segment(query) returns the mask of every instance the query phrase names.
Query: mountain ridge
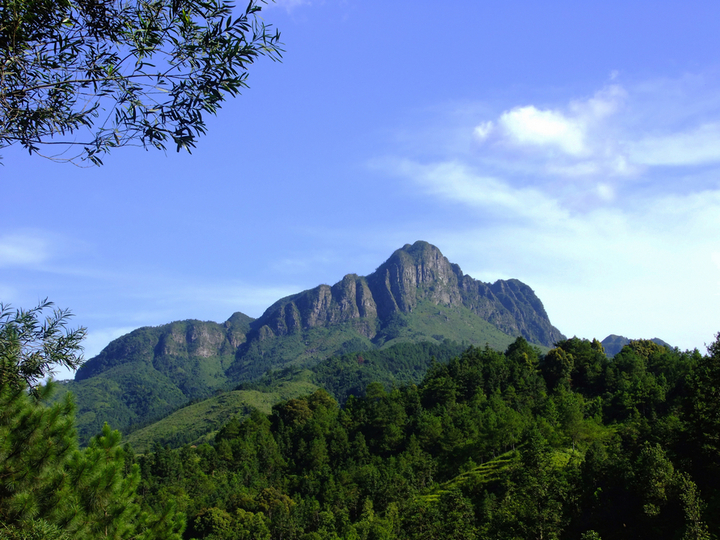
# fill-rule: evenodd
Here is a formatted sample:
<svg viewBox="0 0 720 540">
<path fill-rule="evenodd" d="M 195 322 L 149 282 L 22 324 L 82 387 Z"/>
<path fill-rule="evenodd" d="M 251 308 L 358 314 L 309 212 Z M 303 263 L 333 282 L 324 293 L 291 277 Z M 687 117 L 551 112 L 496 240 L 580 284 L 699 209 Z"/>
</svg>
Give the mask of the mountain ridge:
<svg viewBox="0 0 720 540">
<path fill-rule="evenodd" d="M 188 402 L 205 398 L 243 382 L 255 380 L 268 371 L 291 366 L 311 366 L 331 356 L 387 347 L 397 343 L 442 342 L 448 340 L 504 350 L 516 337 L 521 336 L 531 343 L 548 348 L 565 337 L 552 325 L 540 300 L 529 286 L 515 279 L 484 283 L 464 274 L 457 264 L 450 263 L 438 248 L 426 242 L 420 241 L 400 247 L 368 277 L 349 273 L 332 286 L 325 284 L 279 299 L 256 319 L 236 311 L 225 323 L 192 320 L 178 321 L 155 327 L 140 328 L 116 339 L 79 369 L 74 380 L 66 384 L 67 389 L 75 393 L 78 403 L 78 426 L 82 435 L 88 436 L 98 431 L 105 420 L 112 420 L 113 426 L 124 430 L 133 425 L 142 425 L 169 413 Z"/>
<path fill-rule="evenodd" d="M 384 323 L 396 313 L 410 313 L 420 300 L 427 300 L 437 305 L 464 306 L 508 335 L 521 335 L 528 341 L 550 347 L 557 341 L 565 338 L 550 322 L 542 303 L 530 287 L 516 279 L 499 280 L 492 284 L 484 283 L 464 274 L 458 265 L 450 263 L 436 247 L 422 240 L 397 250 L 371 274 L 364 277 L 349 273 L 333 286 L 324 284 L 280 299 L 267 309 L 251 326 L 258 334 L 267 337 L 268 330 L 275 336 L 287 335 L 300 330 L 337 323 L 367 319 L 368 324 L 359 326 L 370 340 L 378 334 L 369 324 L 375 322 Z M 263 335 L 262 327 L 268 328 Z"/>
</svg>

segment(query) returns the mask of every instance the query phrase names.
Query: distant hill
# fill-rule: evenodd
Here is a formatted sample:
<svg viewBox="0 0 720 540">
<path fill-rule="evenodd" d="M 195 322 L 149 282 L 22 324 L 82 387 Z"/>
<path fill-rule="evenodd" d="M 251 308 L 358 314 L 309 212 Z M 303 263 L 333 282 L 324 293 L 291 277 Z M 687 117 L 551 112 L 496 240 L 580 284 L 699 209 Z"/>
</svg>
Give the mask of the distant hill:
<svg viewBox="0 0 720 540">
<path fill-rule="evenodd" d="M 179 321 L 156 327 L 140 328 L 113 341 L 97 356 L 87 361 L 78 371 L 74 380 L 63 385 L 75 394 L 78 405 L 78 427 L 83 438 L 98 432 L 106 420 L 115 428 L 126 431 L 160 418 L 188 403 L 257 379 L 270 370 L 314 365 L 328 357 L 370 350 L 383 349 L 399 343 L 450 342 L 484 345 L 503 350 L 519 335 L 529 342 L 547 348 L 565 337 L 550 322 L 542 303 L 529 286 L 515 279 L 484 283 L 464 274 L 458 265 L 450 263 L 436 246 L 419 241 L 400 248 L 373 273 L 365 277 L 350 273 L 333 286 L 323 285 L 278 300 L 257 320 L 238 312 L 222 324 L 195 320 Z"/>
<path fill-rule="evenodd" d="M 621 351 L 624 346 L 628 344 L 633 340 L 623 336 L 612 334 L 603 339 L 601 342 L 607 356 L 611 358 Z M 673 347 L 666 342 L 658 338 L 653 338 L 649 340 L 659 345 L 667 347 L 672 349 Z"/>
</svg>

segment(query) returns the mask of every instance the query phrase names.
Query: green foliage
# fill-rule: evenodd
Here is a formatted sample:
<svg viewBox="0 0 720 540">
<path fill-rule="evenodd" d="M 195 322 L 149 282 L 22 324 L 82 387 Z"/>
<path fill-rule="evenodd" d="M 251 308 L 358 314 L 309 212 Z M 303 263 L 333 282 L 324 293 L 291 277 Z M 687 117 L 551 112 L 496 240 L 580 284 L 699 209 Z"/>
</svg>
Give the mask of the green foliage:
<svg viewBox="0 0 720 540">
<path fill-rule="evenodd" d="M 694 365 L 689 377 L 688 385 L 690 417 L 693 433 L 704 453 L 716 459 L 720 456 L 720 333 L 717 333 L 715 342 L 708 346 L 708 355 L 702 358 Z"/>
<path fill-rule="evenodd" d="M 136 489 L 139 482 L 138 466 L 126 468 L 123 451 L 119 446 L 120 434 L 105 425 L 101 434 L 91 440 L 87 448 L 80 452 L 74 423 L 75 407 L 68 393 L 52 403 L 51 396 L 56 385 L 51 381 L 28 388 L 24 380 L 34 383 L 58 364 L 76 368 L 81 360 L 77 355 L 84 330 L 66 330 L 67 311 L 57 310 L 41 324 L 37 321 L 40 313 L 52 304 L 44 300 L 36 309 L 26 311 L 18 310 L 13 318 L 4 306 L 0 320 L 0 347 L 2 374 L 0 382 L 0 539 L 45 538 L 63 540 L 70 538 L 83 540 L 101 538 L 159 540 L 179 540 L 184 527 L 184 516 L 175 512 L 170 504 L 160 513 L 142 512 L 137 501 Z"/>
<path fill-rule="evenodd" d="M 132 427 L 145 425 L 149 420 L 157 420 L 187 403 L 187 398 L 169 378 L 144 362 L 130 362 L 110 369 L 102 376 L 62 384 L 65 390 L 77 396 L 78 412 L 78 426 L 81 442 L 86 443 L 91 437 L 99 432 L 105 422 L 111 422 L 126 431 Z"/>
<path fill-rule="evenodd" d="M 465 306 L 448 306 L 438 305 L 432 301 L 422 300 L 417 302 L 412 311 L 408 313 L 395 313 L 386 326 L 381 329 L 373 341 L 386 347 L 399 342 L 416 342 L 421 339 L 442 342 L 446 340 L 458 343 L 470 343 L 483 346 L 487 344 L 491 347 L 499 350 L 503 350 L 514 341 L 514 337 L 504 333 L 495 326 L 479 317 Z"/>
<path fill-rule="evenodd" d="M 446 362 L 432 362 L 420 384 L 395 385 L 369 381 L 362 393 L 351 392 L 343 407 L 324 389 L 274 405 L 269 417 L 255 409 L 245 419 L 235 418 L 219 430 L 212 444 L 174 450 L 159 448 L 140 458 L 145 505 L 152 507 L 174 499 L 190 517 L 192 536 L 199 538 L 243 538 L 252 533 L 263 538 L 376 538 L 399 539 L 434 538 L 708 538 L 717 533 L 717 468 L 706 449 L 713 441 L 695 434 L 704 408 L 694 407 L 683 387 L 694 396 L 713 396 L 712 355 L 700 360 L 697 355 L 640 343 L 626 347 L 613 363 L 607 360 L 598 342 L 571 339 L 559 344 L 556 354 L 573 355 L 568 381 L 549 390 L 544 377 L 556 382 L 543 354 L 519 337 L 503 354 L 490 348 L 470 348 Z M 286 369 L 262 380 L 267 389 L 290 382 L 293 377 L 338 379 L 337 389 L 348 388 L 372 364 L 397 363 L 397 373 L 413 369 L 434 346 L 401 344 L 382 350 L 348 354 L 316 365 L 317 371 Z"/>
<path fill-rule="evenodd" d="M 225 392 L 217 396 L 184 407 L 156 422 L 131 432 L 126 439 L 140 453 L 152 448 L 155 443 L 177 447 L 187 444 L 198 444 L 211 441 L 218 430 L 234 416 L 242 418 L 256 408 L 268 415 L 273 405 L 281 401 L 306 394 L 314 390 L 317 386 L 306 382 L 299 381 L 279 384 L 273 391 L 263 392 L 252 390 L 245 390 Z"/>
<path fill-rule="evenodd" d="M 43 312 L 54 304 L 45 299 L 36 307 L 29 310 L 18 309 L 13 313 L 10 306 L 0 303 L 0 388 L 8 386 L 16 389 L 27 386 L 34 390 L 44 377 L 51 375 L 56 367 L 76 369 L 82 364 L 81 343 L 86 333 L 86 328 L 68 329 L 67 324 L 72 315 L 68 310 L 56 309 L 42 321 Z"/>
<path fill-rule="evenodd" d="M 380 383 L 387 389 L 393 386 L 421 382 L 432 361 L 444 363 L 461 352 L 463 348 L 458 344 L 447 341 L 441 344 L 426 341 L 418 343 L 400 343 L 377 350 L 369 350 L 337 357 L 332 357 L 312 367 L 312 381 L 329 391 L 340 403 L 344 403 L 350 395 L 360 396 L 365 393 L 365 388 L 372 382 Z"/>
<path fill-rule="evenodd" d="M 68 395 L 62 402 L 47 407 L 43 404 L 54 385 L 49 384 L 36 388 L 36 395 L 32 396 L 23 388 L 0 387 L 0 524 L 0 538 L 17 539 L 37 538 L 66 539 L 129 538 L 180 540 L 184 525 L 184 516 L 174 511 L 170 504 L 161 513 L 142 512 L 137 500 L 136 489 L 140 479 L 138 465 L 133 466 L 126 474 L 124 452 L 119 446 L 120 434 L 105 425 L 102 434 L 94 438 L 85 450 L 79 451 L 73 418 L 74 407 Z"/>
<path fill-rule="evenodd" d="M 361 330 L 366 321 L 360 319 L 355 321 L 338 324 L 331 327 L 313 327 L 301 332 L 278 336 L 270 335 L 263 337 L 265 332 L 272 332 L 265 326 L 260 328 L 256 334 L 250 334 L 247 342 L 239 348 L 236 361 L 227 371 L 229 378 L 237 383 L 257 379 L 269 370 L 292 366 L 309 367 L 336 354 L 362 351 L 376 348 L 371 340 L 362 334 Z"/>
<path fill-rule="evenodd" d="M 101 165 L 100 155 L 113 148 L 133 144 L 164 149 L 166 141 L 171 140 L 178 150 L 194 148 L 198 136 L 205 133 L 204 113 L 216 113 L 226 95 L 236 96 L 246 84 L 248 67 L 260 56 L 280 57 L 279 36 L 258 20 L 261 5 L 252 0 L 238 18 L 232 16 L 232 4 L 223 0 L 199 1 L 192 0 L 128 1 L 107 3 L 35 0 L 7 0 L 0 9 L 0 46 L 2 66 L 0 104 L 0 147 L 19 143 L 31 153 L 39 154 L 43 145 L 61 145 L 62 150 L 48 157 L 60 161 L 72 161 L 78 157 Z M 63 152 L 74 147 L 79 149 L 66 158 Z"/>
<path fill-rule="evenodd" d="M 444 363 L 462 351 L 462 346 L 453 343 L 435 344 L 429 341 L 416 344 L 402 343 L 386 348 L 332 357 L 309 368 L 287 368 L 267 375 L 258 381 L 241 385 L 238 390 L 222 393 L 211 398 L 185 406 L 146 426 L 132 429 L 127 439 L 138 451 L 142 452 L 152 447 L 153 443 L 175 447 L 185 444 L 197 444 L 210 441 L 218 429 L 234 415 L 243 416 L 255 408 L 269 414 L 273 404 L 311 392 L 320 387 L 331 393 L 341 404 L 351 395 L 361 396 L 370 382 L 380 382 L 385 388 L 410 383 L 419 383 L 433 358 Z M 82 415 L 82 433 L 88 437 L 103 427 L 97 423 L 104 415 L 123 425 L 122 414 L 137 418 L 122 401 L 131 399 L 132 394 L 120 392 L 120 385 L 98 387 L 97 391 L 90 392 L 90 385 L 100 385 L 104 378 L 92 378 L 68 385 L 69 389 L 85 388 L 79 395 L 89 403 L 83 410 L 90 410 L 92 403 L 98 412 L 93 418 Z M 156 392 L 167 399 L 175 392 L 159 380 L 152 384 Z M 141 365 L 127 373 L 137 376 L 146 368 Z M 109 370 L 113 374 L 120 367 Z M 176 403 L 181 403 L 182 398 L 178 397 Z"/>
<path fill-rule="evenodd" d="M 63 467 L 76 450 L 73 423 L 74 406 L 68 397 L 61 403 L 48 408 L 41 405 L 38 400 L 48 397 L 52 385 L 37 387 L 37 397 L 28 396 L 24 388 L 0 387 L 0 477 L 2 481 L 0 488 L 0 521 L 8 526 L 21 526 L 25 520 L 49 520 L 56 516 L 61 496 L 61 490 L 65 482 Z M 59 516 L 65 521 L 72 516 Z"/>
</svg>

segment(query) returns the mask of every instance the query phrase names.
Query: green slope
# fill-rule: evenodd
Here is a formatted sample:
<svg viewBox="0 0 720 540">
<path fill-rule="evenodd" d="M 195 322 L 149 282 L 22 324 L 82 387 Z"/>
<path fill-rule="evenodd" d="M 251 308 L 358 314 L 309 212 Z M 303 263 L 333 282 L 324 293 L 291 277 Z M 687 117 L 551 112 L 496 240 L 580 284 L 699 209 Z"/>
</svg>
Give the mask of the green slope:
<svg viewBox="0 0 720 540">
<path fill-rule="evenodd" d="M 238 352 L 237 359 L 227 372 L 228 378 L 236 383 L 256 379 L 271 369 L 277 369 L 293 365 L 297 366 L 312 365 L 333 355 L 376 348 L 373 342 L 358 330 L 366 321 L 360 319 L 356 321 L 343 323 L 327 327 L 317 327 L 308 329 L 303 332 L 281 336 L 262 337 L 244 345 Z"/>
<path fill-rule="evenodd" d="M 418 497 L 418 499 L 427 502 L 437 502 L 440 498 L 442 494 L 456 488 L 461 488 L 471 485 L 475 487 L 490 483 L 499 480 L 515 466 L 519 463 L 519 454 L 516 450 L 512 450 L 478 466 L 468 471 L 461 473 L 450 480 L 438 486 L 429 492 Z"/>
<path fill-rule="evenodd" d="M 441 306 L 429 301 L 421 301 L 409 314 L 398 314 L 387 328 L 383 329 L 374 341 L 386 347 L 399 342 L 415 342 L 429 340 L 436 342 L 441 342 L 445 340 L 482 346 L 487 345 L 494 349 L 504 351 L 517 337 L 503 333 L 494 326 L 476 315 L 464 306 Z"/>
<path fill-rule="evenodd" d="M 188 399 L 169 378 L 140 360 L 116 366 L 110 369 L 101 376 L 94 377 L 80 381 L 71 381 L 60 384 L 60 391 L 55 399 L 60 399 L 65 392 L 72 392 L 78 408 L 77 424 L 80 440 L 85 441 L 102 430 L 103 425 L 106 421 L 111 427 L 126 430 L 134 424 L 146 423 L 152 419 L 159 419 L 186 403 Z"/>
<path fill-rule="evenodd" d="M 448 481 L 417 497 L 417 499 L 426 502 L 438 502 L 442 494 L 455 489 L 459 489 L 467 492 L 475 490 L 488 484 L 502 480 L 516 467 L 520 466 L 520 452 L 518 448 L 500 455 L 495 458 L 458 475 Z M 550 463 L 555 469 L 559 470 L 567 467 L 573 457 L 579 460 L 583 453 L 569 448 L 553 449 L 550 455 Z"/>
<path fill-rule="evenodd" d="M 306 395 L 315 391 L 319 387 L 307 381 L 297 380 L 278 384 L 273 391 L 265 392 L 254 390 L 239 390 L 227 392 L 177 410 L 159 421 L 130 433 L 125 439 L 136 452 L 143 453 L 149 450 L 156 444 L 178 447 L 187 444 L 198 444 L 211 441 L 218 429 L 234 416 L 246 416 L 254 407 L 268 415 L 271 411 L 272 405 L 302 395 Z"/>
</svg>

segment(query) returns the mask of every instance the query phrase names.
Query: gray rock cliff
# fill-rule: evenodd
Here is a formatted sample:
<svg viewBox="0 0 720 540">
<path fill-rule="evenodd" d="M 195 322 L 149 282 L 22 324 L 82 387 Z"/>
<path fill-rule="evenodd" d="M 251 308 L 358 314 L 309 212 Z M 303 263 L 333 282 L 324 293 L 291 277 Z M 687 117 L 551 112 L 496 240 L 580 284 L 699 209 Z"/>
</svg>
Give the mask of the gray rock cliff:
<svg viewBox="0 0 720 540">
<path fill-rule="evenodd" d="M 551 324 L 542 303 L 531 288 L 518 280 L 499 280 L 492 284 L 484 283 L 464 274 L 458 265 L 450 263 L 438 248 L 426 242 L 419 241 L 404 246 L 393 253 L 390 258 L 366 278 L 351 273 L 333 286 L 323 285 L 279 300 L 251 325 L 259 335 L 283 336 L 320 326 L 326 327 L 341 323 L 365 320 L 366 337 L 372 338 L 377 330 L 396 313 L 411 313 L 418 303 L 426 301 L 443 306 L 464 306 L 506 334 L 522 336 L 529 341 L 550 347 L 557 341 L 564 338 L 563 334 Z"/>
</svg>

